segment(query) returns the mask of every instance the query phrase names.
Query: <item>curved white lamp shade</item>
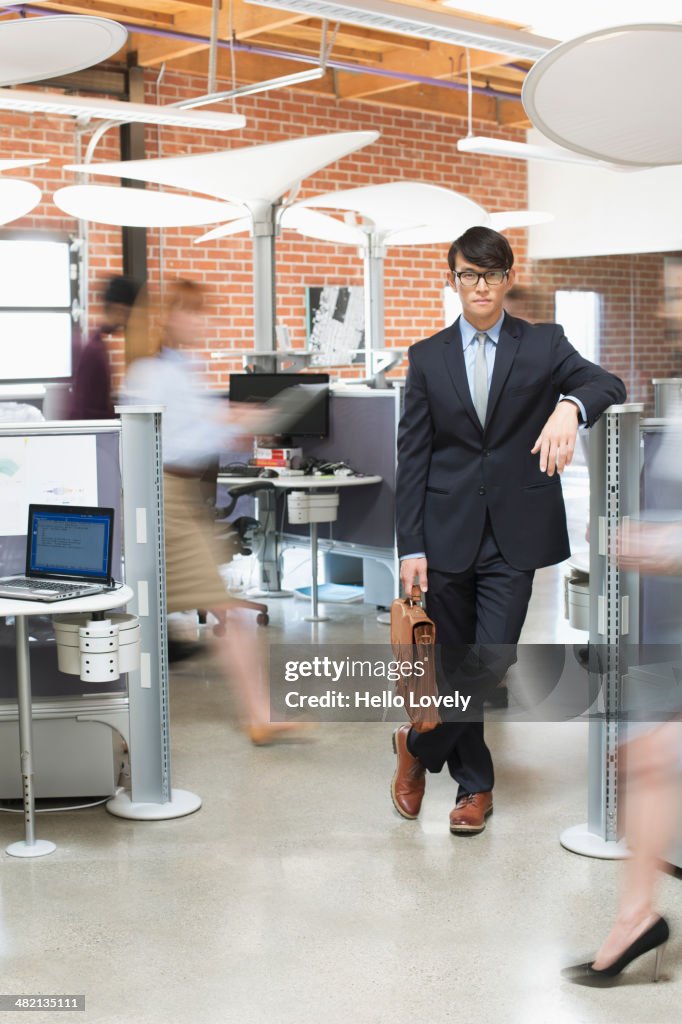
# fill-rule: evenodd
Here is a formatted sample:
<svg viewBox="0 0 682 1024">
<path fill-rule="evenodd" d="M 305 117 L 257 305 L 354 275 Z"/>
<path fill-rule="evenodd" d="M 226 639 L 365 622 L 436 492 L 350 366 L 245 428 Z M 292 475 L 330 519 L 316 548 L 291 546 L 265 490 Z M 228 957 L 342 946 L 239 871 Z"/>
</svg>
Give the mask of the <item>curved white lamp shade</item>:
<svg viewBox="0 0 682 1024">
<path fill-rule="evenodd" d="M 123 26 L 112 20 L 86 15 L 58 15 L 60 16 L 20 19 L 0 24 L 0 86 L 13 85 L 57 77 L 90 67 L 110 57 L 124 46 L 128 33 Z"/>
<path fill-rule="evenodd" d="M 32 183 L 10 178 L 0 180 L 0 224 L 7 224 L 31 212 L 39 204 L 42 194 L 41 190 Z"/>
<path fill-rule="evenodd" d="M 532 67 L 525 80 L 522 93 L 523 105 L 533 124 L 551 140 L 568 149 L 594 158 L 628 166 L 641 167 L 682 163 L 682 134 L 679 130 L 679 97 L 682 90 L 682 24 L 639 24 L 601 30 L 569 41 L 553 49 Z"/>
<path fill-rule="evenodd" d="M 63 211 L 73 217 L 110 225 L 138 227 L 161 228 L 192 226 L 225 221 L 243 216 L 243 210 L 230 204 L 202 198 L 128 187 L 89 185 L 77 185 L 62 188 L 53 194 L 54 203 Z"/>
<path fill-rule="evenodd" d="M 305 208 L 298 203 L 284 211 L 281 221 L 283 227 L 292 229 L 304 236 L 338 244 L 360 246 L 367 244 L 367 233 L 357 226 L 345 223 L 333 217 L 315 210 Z"/>
<path fill-rule="evenodd" d="M 490 214 L 490 226 L 497 231 L 501 232 L 508 229 L 523 228 L 549 222 L 554 220 L 554 214 L 543 211 L 535 211 L 524 209 L 503 211 Z"/>
<path fill-rule="evenodd" d="M 0 172 L 31 166 L 48 163 L 50 159 L 46 158 L 18 158 L 16 159 L 0 159 Z"/>
<path fill-rule="evenodd" d="M 66 169 L 156 183 L 205 194 L 248 205 L 260 202 L 274 202 L 304 178 L 375 140 L 380 133 L 373 131 L 359 131 L 292 139 L 276 143 L 204 154 L 146 160 L 79 165 L 68 165 Z"/>
<path fill-rule="evenodd" d="M 250 214 L 248 216 L 237 219 L 230 223 L 224 224 L 212 229 L 194 240 L 194 244 L 217 240 L 226 237 L 244 233 L 251 233 L 253 226 L 253 220 Z"/>
<path fill-rule="evenodd" d="M 436 234 L 444 231 L 451 240 L 471 226 L 488 223 L 488 216 L 485 210 L 473 201 L 458 193 L 441 187 L 421 182 L 398 181 L 321 195 L 302 201 L 301 206 L 309 207 L 353 210 L 372 222 L 377 233 L 385 236 L 386 244 L 409 244 L 404 242 L 398 243 L 391 241 L 391 233 L 403 229 L 431 226 Z"/>
</svg>

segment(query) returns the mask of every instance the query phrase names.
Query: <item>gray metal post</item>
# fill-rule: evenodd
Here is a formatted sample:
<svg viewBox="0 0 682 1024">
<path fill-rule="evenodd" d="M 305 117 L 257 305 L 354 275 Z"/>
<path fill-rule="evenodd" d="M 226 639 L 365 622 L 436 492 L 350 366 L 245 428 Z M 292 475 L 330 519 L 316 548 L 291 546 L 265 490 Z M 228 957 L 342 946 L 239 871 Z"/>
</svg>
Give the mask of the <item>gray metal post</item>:
<svg viewBox="0 0 682 1024">
<path fill-rule="evenodd" d="M 46 840 L 37 840 L 35 834 L 34 784 L 31 687 L 29 652 L 28 625 L 27 617 L 18 614 L 15 618 L 17 673 L 17 698 L 19 725 L 22 790 L 24 809 L 24 840 L 13 843 L 6 848 L 6 852 L 12 856 L 22 858 L 31 858 L 46 855 L 53 852 L 57 848 L 53 842 Z"/>
<path fill-rule="evenodd" d="M 121 464 L 123 487 L 124 550 L 126 580 L 135 595 L 129 609 L 140 618 L 141 669 L 129 674 L 131 796 L 119 794 L 106 806 L 111 813 L 130 818 L 169 818 L 189 813 L 200 806 L 201 800 L 193 794 L 171 788 L 171 770 L 167 642 L 161 424 L 161 407 L 130 405 L 117 409 L 121 417 Z"/>
<path fill-rule="evenodd" d="M 276 347 L 275 340 L 275 237 L 274 208 L 271 203 L 265 201 L 250 205 L 253 221 L 253 284 L 254 306 L 254 348 L 257 353 L 274 353 Z M 272 372 L 276 372 L 276 365 L 273 357 L 273 365 L 269 368 Z"/>
<path fill-rule="evenodd" d="M 17 616 L 15 620 L 17 671 L 17 696 L 20 732 L 20 755 L 22 771 L 22 787 L 24 798 L 25 816 L 25 842 L 30 845 L 35 844 L 34 797 L 33 787 L 34 777 L 32 755 L 32 722 L 30 669 L 28 643 L 28 624 L 25 616 Z"/>
<path fill-rule="evenodd" d="M 637 643 L 639 638 L 639 611 L 638 574 L 620 572 L 614 557 L 622 519 L 639 513 L 640 433 L 641 404 L 611 406 L 592 429 L 590 440 L 590 641 L 593 663 L 598 655 L 601 686 L 602 714 L 590 720 L 588 755 L 588 820 L 586 824 L 567 829 L 561 834 L 561 844 L 574 852 L 606 859 L 616 859 L 627 855 L 620 837 L 618 809 L 618 767 L 620 734 L 621 650 L 622 643 Z"/>
<path fill-rule="evenodd" d="M 380 239 L 373 235 L 368 235 L 367 246 L 362 251 L 364 262 L 364 298 L 365 320 L 365 360 L 366 372 L 368 376 L 374 375 L 376 369 L 374 356 L 375 352 L 385 347 L 384 322 L 384 271 L 385 249 Z"/>
<path fill-rule="evenodd" d="M 311 520 L 310 525 L 311 565 L 311 616 L 305 616 L 305 621 L 316 622 L 328 621 L 329 616 L 319 615 L 318 596 L 318 523 Z"/>
</svg>

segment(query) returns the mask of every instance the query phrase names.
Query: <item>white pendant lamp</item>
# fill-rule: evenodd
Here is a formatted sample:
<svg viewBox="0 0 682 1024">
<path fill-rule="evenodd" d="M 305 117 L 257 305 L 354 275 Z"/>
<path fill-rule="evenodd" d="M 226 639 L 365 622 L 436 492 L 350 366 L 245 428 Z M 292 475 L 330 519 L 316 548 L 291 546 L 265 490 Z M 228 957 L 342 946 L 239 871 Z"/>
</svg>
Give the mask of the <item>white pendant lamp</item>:
<svg viewBox="0 0 682 1024">
<path fill-rule="evenodd" d="M 244 210 L 227 203 L 193 196 L 162 192 L 140 188 L 92 185 L 77 185 L 63 188 L 54 193 L 53 199 L 58 208 L 71 216 L 104 224 L 135 227 L 164 228 L 201 225 L 243 217 Z"/>
<path fill-rule="evenodd" d="M 664 23 L 627 25 L 594 32 L 569 41 L 555 48 L 532 67 L 525 80 L 522 95 L 524 108 L 535 126 L 556 144 L 583 155 L 631 167 L 661 166 L 682 163 L 682 134 L 679 130 L 679 97 L 682 90 L 682 25 Z"/>
<path fill-rule="evenodd" d="M 53 17 L 25 18 L 0 23 L 0 85 L 5 86 L 33 82 L 65 75 L 93 66 L 109 58 L 125 45 L 128 33 L 123 26 L 109 19 L 82 15 L 62 15 Z"/>
<path fill-rule="evenodd" d="M 0 224 L 7 224 L 28 214 L 37 206 L 41 199 L 42 194 L 40 189 L 32 183 L 10 178 L 1 178 L 0 183 Z"/>
</svg>

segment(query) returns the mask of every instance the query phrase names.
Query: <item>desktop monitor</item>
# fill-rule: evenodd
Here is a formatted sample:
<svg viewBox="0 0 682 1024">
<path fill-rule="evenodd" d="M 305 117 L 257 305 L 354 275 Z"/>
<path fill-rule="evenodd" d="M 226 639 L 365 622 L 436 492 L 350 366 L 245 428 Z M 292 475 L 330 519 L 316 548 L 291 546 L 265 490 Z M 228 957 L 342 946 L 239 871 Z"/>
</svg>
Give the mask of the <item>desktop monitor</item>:
<svg viewBox="0 0 682 1024">
<path fill-rule="evenodd" d="M 231 402 L 263 402 L 296 385 L 315 385 L 319 387 L 329 384 L 329 374 L 319 373 L 231 373 L 229 396 Z M 297 421 L 288 428 L 287 433 L 294 436 L 324 438 L 329 435 L 329 393 L 328 386 L 320 389 L 320 400 L 306 410 Z"/>
</svg>

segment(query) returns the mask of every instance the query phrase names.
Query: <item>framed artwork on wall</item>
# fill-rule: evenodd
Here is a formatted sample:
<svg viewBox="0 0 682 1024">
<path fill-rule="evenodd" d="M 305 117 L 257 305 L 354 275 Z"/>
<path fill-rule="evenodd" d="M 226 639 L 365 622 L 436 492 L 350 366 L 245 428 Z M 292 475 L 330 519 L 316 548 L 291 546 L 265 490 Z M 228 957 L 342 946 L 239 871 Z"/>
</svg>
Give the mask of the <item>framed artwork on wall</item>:
<svg viewBox="0 0 682 1024">
<path fill-rule="evenodd" d="M 328 286 L 307 286 L 306 291 L 306 322 L 307 348 L 313 353 L 310 366 L 342 366 L 364 361 L 364 289 L 360 286 Z"/>
</svg>

